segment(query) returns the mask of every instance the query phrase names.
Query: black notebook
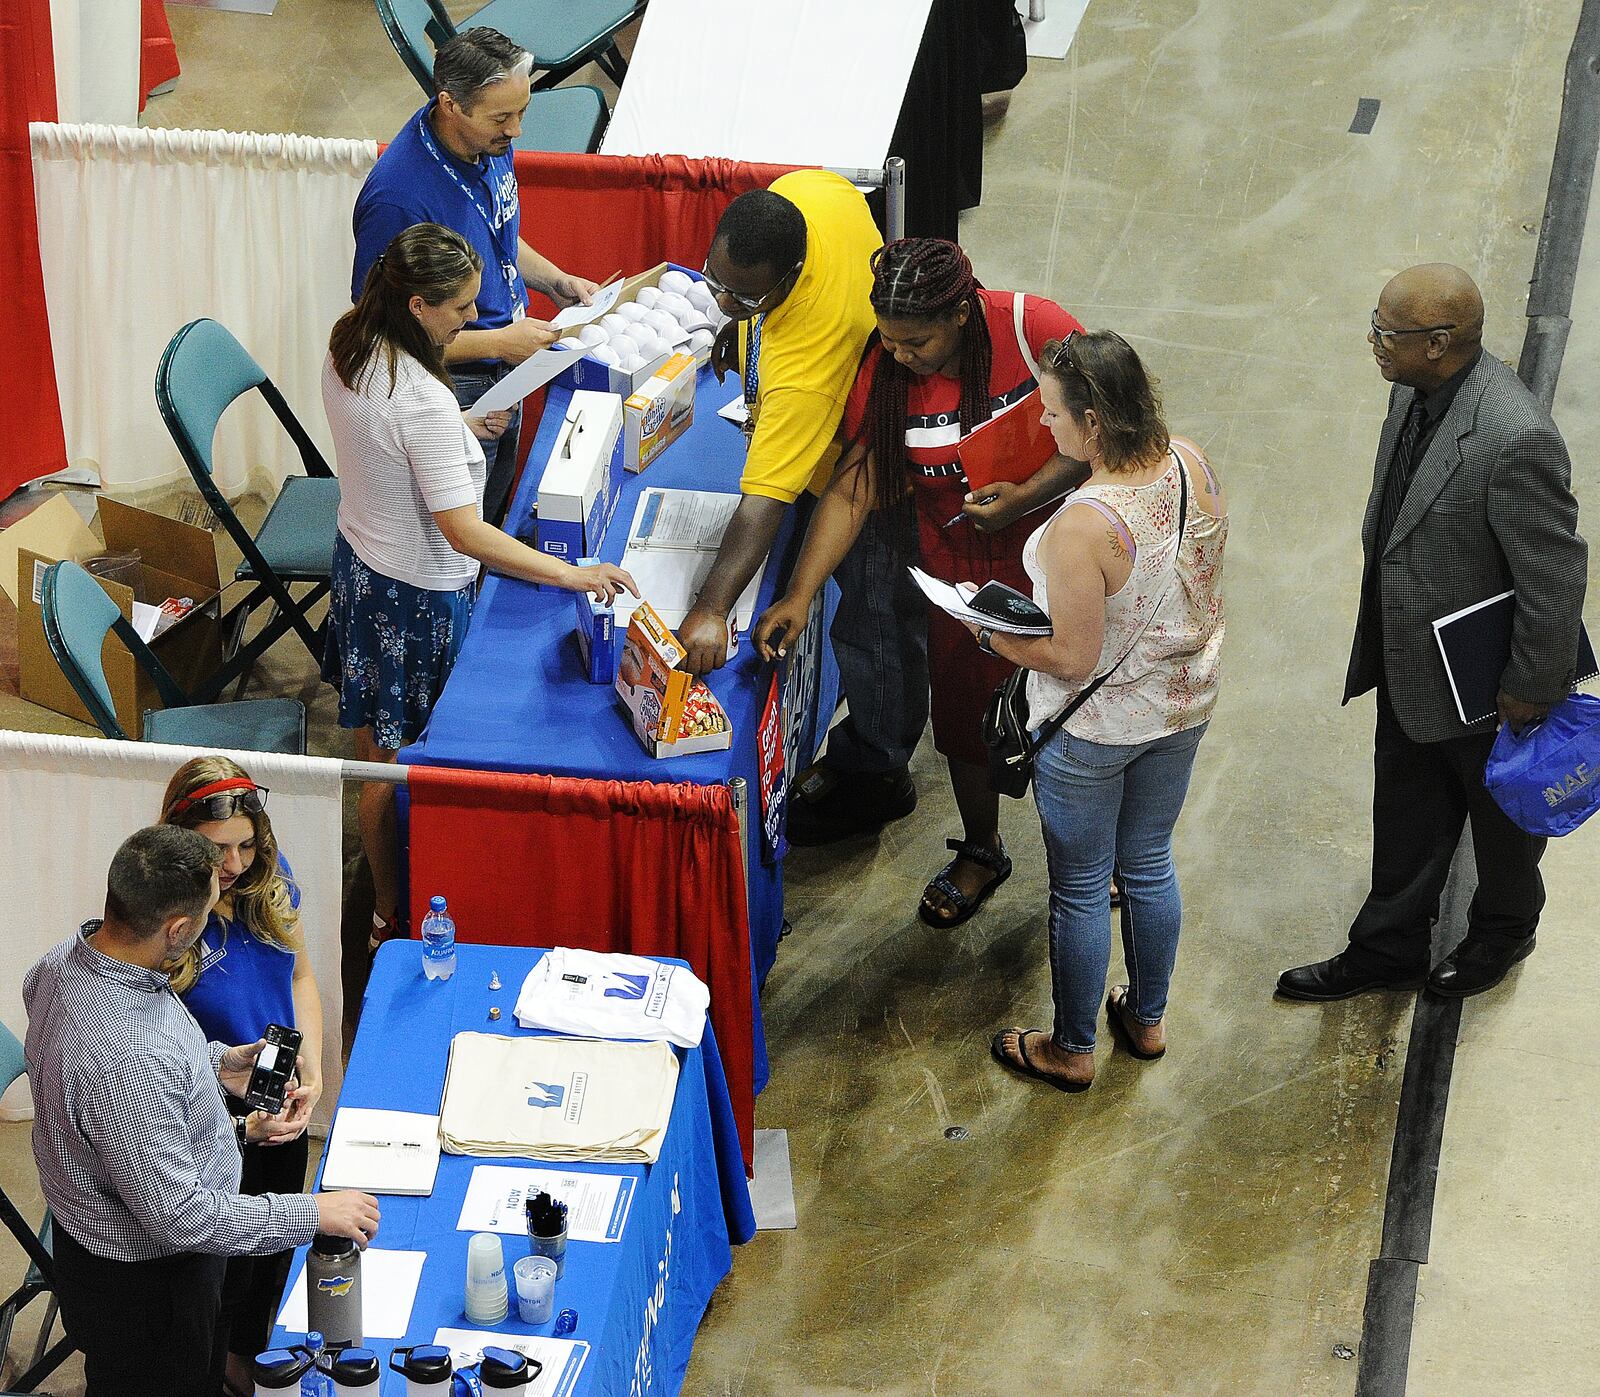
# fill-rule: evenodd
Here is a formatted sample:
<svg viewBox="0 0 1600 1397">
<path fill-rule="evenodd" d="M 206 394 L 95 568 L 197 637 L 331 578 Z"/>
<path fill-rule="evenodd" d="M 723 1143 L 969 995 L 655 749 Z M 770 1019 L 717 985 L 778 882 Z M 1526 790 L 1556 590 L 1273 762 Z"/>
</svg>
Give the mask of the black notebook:
<svg viewBox="0 0 1600 1397">
<path fill-rule="evenodd" d="M 1516 594 L 1508 591 L 1434 621 L 1433 628 L 1460 718 L 1469 725 L 1496 716 L 1500 681 L 1510 659 Z M 1588 633 L 1581 625 L 1574 687 L 1596 677 L 1600 672 Z"/>
<path fill-rule="evenodd" d="M 1006 584 L 991 580 L 979 588 L 968 600 L 967 604 L 971 610 L 1010 627 L 1026 627 L 1047 635 L 1051 632 L 1050 617 L 1032 599 Z"/>
</svg>

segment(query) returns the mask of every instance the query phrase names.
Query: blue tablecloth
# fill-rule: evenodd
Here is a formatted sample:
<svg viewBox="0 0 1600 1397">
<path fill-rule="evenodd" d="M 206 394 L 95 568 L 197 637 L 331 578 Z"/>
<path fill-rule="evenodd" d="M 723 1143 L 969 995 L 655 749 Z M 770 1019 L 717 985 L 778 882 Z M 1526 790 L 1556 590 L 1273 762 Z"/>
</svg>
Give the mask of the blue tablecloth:
<svg viewBox="0 0 1600 1397">
<path fill-rule="evenodd" d="M 712 1291 L 731 1266 L 730 1241 L 746 1242 L 755 1230 L 733 1114 L 710 1026 L 699 1048 L 679 1051 L 681 1071 L 666 1141 L 655 1165 L 552 1165 L 626 1174 L 637 1181 L 623 1237 L 616 1243 L 569 1242 L 564 1273 L 556 1289 L 556 1309 L 575 1308 L 580 1318 L 574 1337 L 591 1345 L 578 1382 L 558 1388 L 562 1397 L 679 1393 L 699 1322 Z M 451 1039 L 463 1030 L 523 1034 L 511 1012 L 523 980 L 544 951 L 459 944 L 457 972 L 449 982 L 427 982 L 417 941 L 386 943 L 375 960 L 339 1105 L 436 1113 L 440 1106 Z M 473 1328 L 462 1311 L 468 1233 L 455 1230 L 472 1172 L 477 1164 L 516 1165 L 516 1160 L 444 1156 L 430 1197 L 382 1197 L 378 1247 L 428 1252 L 406 1338 L 367 1342 L 385 1361 L 394 1346 L 431 1342 L 439 1327 Z M 514 1294 L 509 1317 L 492 1327 L 495 1332 L 550 1335 L 554 1325 L 528 1326 L 517 1320 Z M 527 1248 L 516 1236 L 503 1237 L 508 1268 Z M 386 1371 L 382 1394 L 403 1394 L 404 1378 Z M 502 1018 L 491 1025 L 486 1014 L 491 1003 L 502 1006 Z M 301 1335 L 278 1329 L 274 1342 L 298 1341 Z M 490 971 L 498 973 L 504 988 L 489 992 Z M 303 1251 L 290 1275 L 299 1275 Z"/>
<path fill-rule="evenodd" d="M 772 673 L 744 635 L 737 656 L 708 681 L 730 718 L 735 738 L 729 750 L 665 759 L 648 757 L 609 687 L 587 683 L 576 646 L 574 595 L 491 574 L 483 586 L 463 648 L 421 741 L 399 754 L 402 762 L 605 779 L 724 783 L 733 776 L 745 777 L 751 805 L 747 839 L 750 932 L 754 982 L 758 988 L 773 964 L 783 919 L 781 864 L 763 858 L 756 731 Z M 692 427 L 645 470 L 626 480 L 601 552 L 603 559 L 620 563 L 640 492 L 648 486 L 736 492 L 745 454 L 742 433 L 715 413 L 739 391 L 731 378 L 723 384 L 702 372 Z M 522 536 L 528 534 L 539 478 L 570 402 L 570 390 L 552 387 L 523 475 L 508 511 L 507 529 Z M 755 616 L 770 603 L 789 573 L 802 536 L 794 509 L 785 518 L 763 581 Z M 837 694 L 836 670 L 825 647 L 824 673 L 801 747 L 803 766 L 819 744 L 818 715 L 832 716 Z M 768 1076 L 759 1002 L 754 1012 L 754 1081 L 759 1092 Z"/>
</svg>

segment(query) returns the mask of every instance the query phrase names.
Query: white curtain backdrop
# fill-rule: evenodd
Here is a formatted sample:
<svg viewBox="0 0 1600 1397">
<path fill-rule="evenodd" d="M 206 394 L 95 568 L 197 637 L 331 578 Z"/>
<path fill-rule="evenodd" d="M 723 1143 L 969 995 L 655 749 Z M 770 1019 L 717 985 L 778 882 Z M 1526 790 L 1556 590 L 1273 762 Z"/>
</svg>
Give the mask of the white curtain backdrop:
<svg viewBox="0 0 1600 1397">
<path fill-rule="evenodd" d="M 331 450 L 320 397 L 320 371 L 331 323 L 349 306 L 353 202 L 378 153 L 374 142 L 244 133 L 36 123 L 30 127 L 44 280 L 69 463 L 94 463 L 108 489 L 132 493 L 188 477 L 156 408 L 153 384 L 160 356 L 172 334 L 192 319 L 208 315 L 227 327 L 274 381 L 326 455 Z M 285 473 L 299 470 L 297 455 L 258 394 L 251 394 L 223 417 L 215 455 L 218 483 L 227 495 L 274 489 Z"/>
<path fill-rule="evenodd" d="M 58 118 L 63 121 L 133 123 L 138 119 L 141 45 L 141 6 L 137 0 L 50 0 L 51 26 Z"/>
<path fill-rule="evenodd" d="M 6 910 L 7 936 L 0 968 L 0 1019 L 22 1040 L 27 1026 L 20 990 L 27 970 L 50 948 L 104 908 L 106 870 L 125 836 L 159 818 L 162 793 L 173 772 L 198 750 L 153 744 L 0 731 L 0 903 Z M 340 762 L 331 759 L 245 752 L 228 752 L 269 792 L 268 807 L 278 841 L 300 887 L 302 925 L 322 999 L 324 1092 L 316 1116 L 326 1125 L 342 1082 L 341 1049 L 342 1002 L 341 965 L 342 838 Z M 3 1098 L 8 1115 L 30 1105 L 21 1082 Z"/>
</svg>

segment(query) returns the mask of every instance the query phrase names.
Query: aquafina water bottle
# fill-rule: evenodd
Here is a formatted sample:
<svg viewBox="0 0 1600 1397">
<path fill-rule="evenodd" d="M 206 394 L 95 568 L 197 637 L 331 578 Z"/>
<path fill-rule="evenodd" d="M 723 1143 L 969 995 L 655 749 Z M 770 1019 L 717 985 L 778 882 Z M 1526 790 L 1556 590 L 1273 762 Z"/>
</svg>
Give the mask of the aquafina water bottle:
<svg viewBox="0 0 1600 1397">
<path fill-rule="evenodd" d="M 324 1337 L 320 1332 L 312 1331 L 307 1334 L 304 1350 L 311 1356 L 312 1361 L 302 1377 L 300 1387 L 301 1397 L 331 1397 L 331 1382 L 316 1364 L 325 1349 Z"/>
<path fill-rule="evenodd" d="M 430 909 L 422 921 L 423 966 L 426 979 L 448 980 L 453 974 L 456 966 L 456 940 L 455 925 L 447 910 L 446 899 L 442 896 L 433 896 L 430 901 Z"/>
</svg>

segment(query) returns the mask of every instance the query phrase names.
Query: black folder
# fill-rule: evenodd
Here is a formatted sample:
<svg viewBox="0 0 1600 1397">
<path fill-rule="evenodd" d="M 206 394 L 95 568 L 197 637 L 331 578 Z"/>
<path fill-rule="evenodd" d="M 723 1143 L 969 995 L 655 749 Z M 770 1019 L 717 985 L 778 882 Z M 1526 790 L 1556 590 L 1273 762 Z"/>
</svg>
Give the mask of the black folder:
<svg viewBox="0 0 1600 1397">
<path fill-rule="evenodd" d="M 1433 628 L 1461 721 L 1471 725 L 1495 716 L 1501 678 L 1510 660 L 1515 606 L 1515 592 L 1508 591 L 1434 621 Z M 1600 671 L 1587 631 L 1581 625 L 1574 687 L 1596 677 Z"/>
</svg>

